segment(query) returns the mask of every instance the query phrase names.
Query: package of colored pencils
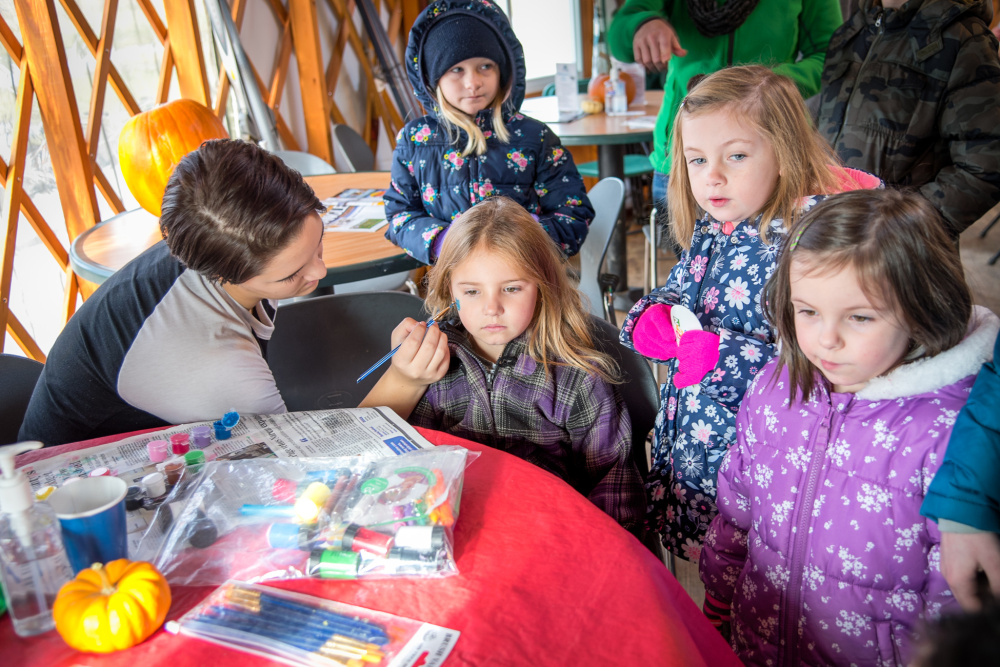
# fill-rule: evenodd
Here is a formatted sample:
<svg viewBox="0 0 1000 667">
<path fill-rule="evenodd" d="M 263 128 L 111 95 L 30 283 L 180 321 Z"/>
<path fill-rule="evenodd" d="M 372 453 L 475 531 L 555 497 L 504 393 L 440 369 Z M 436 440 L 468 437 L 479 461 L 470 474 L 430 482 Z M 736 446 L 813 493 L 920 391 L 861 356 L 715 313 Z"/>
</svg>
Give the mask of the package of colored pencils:
<svg viewBox="0 0 1000 667">
<path fill-rule="evenodd" d="M 357 457 L 319 458 L 275 458 L 209 462 L 182 494 L 161 505 L 134 555 L 154 564 L 172 585 L 218 585 L 233 579 L 252 582 L 296 578 L 348 579 L 398 577 L 442 577 L 458 573 L 454 557 L 454 527 L 458 517 L 465 467 L 476 454 L 460 447 L 443 446 L 365 461 Z"/>
<path fill-rule="evenodd" d="M 459 637 L 460 632 L 386 613 L 265 586 L 230 581 L 219 588 L 204 601 L 177 621 L 168 622 L 166 629 L 174 634 L 184 634 L 252 653 L 293 665 L 344 667 L 410 667 L 414 665 L 441 665 Z"/>
</svg>

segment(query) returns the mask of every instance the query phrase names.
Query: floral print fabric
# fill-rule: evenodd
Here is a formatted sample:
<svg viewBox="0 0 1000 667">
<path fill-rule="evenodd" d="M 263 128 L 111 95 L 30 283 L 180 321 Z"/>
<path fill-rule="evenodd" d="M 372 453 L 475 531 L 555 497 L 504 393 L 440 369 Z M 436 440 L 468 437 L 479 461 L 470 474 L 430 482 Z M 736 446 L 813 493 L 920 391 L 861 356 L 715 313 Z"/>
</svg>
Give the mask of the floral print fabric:
<svg viewBox="0 0 1000 667">
<path fill-rule="evenodd" d="M 428 114 L 408 122 L 398 135 L 391 168 L 392 182 L 384 197 L 389 227 L 385 237 L 420 261 L 431 264 L 451 223 L 473 205 L 491 196 L 506 196 L 516 201 L 534 216 L 566 257 L 578 254 L 594 214 L 582 179 L 570 155 L 547 125 L 518 113 L 524 97 L 526 72 L 522 47 L 503 12 L 494 3 L 463 0 L 436 0 L 413 22 L 406 50 L 406 72 L 415 94 Z M 468 136 L 456 127 L 453 138 L 439 120 L 441 116 L 435 92 L 428 87 L 422 67 L 420 48 L 428 31 L 451 12 L 484 20 L 500 37 L 511 67 L 511 91 L 502 106 L 501 114 L 511 135 L 510 143 L 501 143 L 494 135 L 493 110 L 480 110 L 474 119 L 487 141 L 487 152 L 481 156 L 461 154 Z"/>
<path fill-rule="evenodd" d="M 512 198 L 532 213 L 565 255 L 576 255 L 585 238 L 594 212 L 586 194 L 583 182 L 569 154 L 546 125 L 516 112 L 506 120 L 512 142 L 504 145 L 494 138 L 487 138 L 488 151 L 483 155 L 462 156 L 459 148 L 465 145 L 465 134 L 461 132 L 459 140 L 453 144 L 445 129 L 430 115 L 409 124 L 400 132 L 393 158 L 391 186 L 384 196 L 389 227 L 385 236 L 417 259 L 428 264 L 432 262 L 432 249 L 437 237 L 462 213 L 484 199 L 500 195 Z M 490 126 L 491 110 L 479 112 L 477 121 L 483 129 Z"/>
<path fill-rule="evenodd" d="M 700 565 L 706 593 L 719 603 L 732 606 L 732 643 L 745 664 L 806 665 L 907 665 L 920 624 L 956 606 L 940 570 L 940 535 L 936 523 L 919 516 L 920 504 L 943 457 L 954 422 L 970 391 L 975 375 L 931 391 L 882 399 L 866 399 L 857 394 L 830 393 L 823 378 L 809 399 L 790 402 L 787 369 L 776 375 L 776 360 L 763 369 L 747 393 L 737 420 L 737 441 L 723 461 L 718 480 L 719 513 L 707 533 Z M 955 365 L 938 355 L 929 364 Z"/>
<path fill-rule="evenodd" d="M 633 350 L 632 334 L 636 321 L 652 304 L 682 305 L 695 313 L 704 328 L 720 336 L 719 364 L 696 385 L 679 390 L 672 384 L 678 360 L 663 361 L 668 373 L 661 390 L 661 410 L 656 419 L 651 468 L 646 482 L 648 500 L 647 528 L 658 533 L 665 547 L 681 557 L 697 561 L 706 529 L 715 515 L 716 479 L 722 458 L 735 439 L 735 417 L 747 386 L 763 365 L 775 354 L 775 334 L 764 316 L 761 301 L 764 285 L 775 269 L 778 253 L 787 233 L 781 220 L 772 220 L 764 240 L 758 232 L 759 219 L 743 221 L 729 236 L 723 233 L 721 224 L 706 214 L 695 226 L 690 250 L 684 252 L 664 285 L 641 299 L 629 312 L 621 333 L 621 343 Z M 802 200 L 803 210 L 810 208 L 824 197 L 816 196 Z"/>
</svg>

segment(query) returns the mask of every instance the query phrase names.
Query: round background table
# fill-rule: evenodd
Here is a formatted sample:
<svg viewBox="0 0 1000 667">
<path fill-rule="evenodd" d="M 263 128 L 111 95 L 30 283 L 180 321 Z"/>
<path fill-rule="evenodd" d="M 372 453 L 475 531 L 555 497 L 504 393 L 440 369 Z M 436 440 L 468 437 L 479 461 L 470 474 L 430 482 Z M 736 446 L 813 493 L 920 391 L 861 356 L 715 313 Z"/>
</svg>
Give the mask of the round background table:
<svg viewBox="0 0 1000 667">
<path fill-rule="evenodd" d="M 69 255 L 74 272 L 81 277 L 100 285 L 116 271 L 154 244 L 162 239 L 157 218 L 143 209 L 134 209 L 117 215 L 102 222 L 79 235 L 72 243 Z M 319 282 L 319 287 L 326 287 L 414 269 L 423 265 L 384 237 L 384 229 L 373 232 L 329 232 L 323 235 L 324 261 L 327 267 L 327 276 Z M 319 199 L 323 200 L 349 188 L 388 188 L 391 175 L 387 172 L 358 172 L 305 177 L 306 182 L 312 187 Z"/>
<path fill-rule="evenodd" d="M 568 122 L 557 122 L 559 115 L 557 97 L 551 96 L 524 99 L 521 108 L 521 113 L 546 123 L 565 146 L 597 146 L 599 178 L 614 177 L 624 179 L 625 145 L 652 141 L 655 121 L 662 102 L 663 91 L 645 91 L 645 105 L 629 108 L 627 116 L 610 116 L 603 112 L 583 116 Z M 624 226 L 620 225 L 614 230 L 607 254 L 607 272 L 621 277 L 620 289 L 628 289 L 627 264 Z M 580 100 L 588 99 L 586 95 L 579 95 Z"/>
</svg>

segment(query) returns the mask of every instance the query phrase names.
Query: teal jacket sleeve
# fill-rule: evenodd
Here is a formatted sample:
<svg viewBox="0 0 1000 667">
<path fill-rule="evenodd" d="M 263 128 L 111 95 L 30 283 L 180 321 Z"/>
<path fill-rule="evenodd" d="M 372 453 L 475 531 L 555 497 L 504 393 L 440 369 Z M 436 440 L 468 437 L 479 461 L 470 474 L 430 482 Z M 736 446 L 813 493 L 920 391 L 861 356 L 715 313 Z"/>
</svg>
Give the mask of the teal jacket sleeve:
<svg viewBox="0 0 1000 667">
<path fill-rule="evenodd" d="M 793 63 L 783 63 L 774 67 L 774 71 L 790 78 L 795 82 L 804 99 L 811 97 L 819 92 L 821 75 L 829 42 L 833 33 L 843 22 L 842 12 L 838 0 L 804 0 L 799 21 L 799 36 L 798 49 L 803 58 Z"/>
<path fill-rule="evenodd" d="M 653 19 L 669 20 L 666 8 L 670 0 L 627 0 L 615 13 L 608 29 L 607 36 L 607 43 L 612 56 L 621 62 L 634 62 L 633 47 L 634 34 L 643 23 Z"/>
<path fill-rule="evenodd" d="M 1000 337 L 998 337 L 992 361 L 984 364 L 974 385 L 968 402 L 956 420 L 942 466 L 933 479 L 921 508 L 922 515 L 935 520 L 946 519 L 987 531 L 1000 533 L 1000 407 L 1000 373 L 997 368 L 1000 354 Z"/>
</svg>

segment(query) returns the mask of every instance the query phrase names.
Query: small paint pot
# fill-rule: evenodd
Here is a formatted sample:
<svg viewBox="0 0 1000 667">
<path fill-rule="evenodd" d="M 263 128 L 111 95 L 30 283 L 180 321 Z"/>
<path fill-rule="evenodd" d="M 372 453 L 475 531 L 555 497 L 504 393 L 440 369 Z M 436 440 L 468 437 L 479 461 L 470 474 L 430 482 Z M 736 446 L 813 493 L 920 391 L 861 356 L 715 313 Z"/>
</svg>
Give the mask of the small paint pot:
<svg viewBox="0 0 1000 667">
<path fill-rule="evenodd" d="M 179 482 L 183 474 L 185 466 L 183 461 L 179 460 L 173 460 L 166 463 L 164 467 L 163 472 L 166 477 L 166 481 L 167 485 L 172 487 Z"/>
<path fill-rule="evenodd" d="M 48 485 L 38 489 L 35 493 L 35 497 L 36 501 L 44 501 L 56 490 L 56 486 Z"/>
<path fill-rule="evenodd" d="M 101 477 L 110 476 L 110 469 L 102 466 L 94 469 L 88 473 L 88 477 Z"/>
<path fill-rule="evenodd" d="M 212 430 L 210 426 L 202 425 L 191 428 L 191 444 L 194 449 L 203 449 L 211 444 L 211 434 Z"/>
<path fill-rule="evenodd" d="M 152 440 L 147 445 L 147 450 L 150 461 L 154 463 L 160 463 L 166 460 L 170 454 L 170 443 L 165 440 Z"/>
<path fill-rule="evenodd" d="M 444 545 L 444 528 L 440 526 L 403 526 L 395 533 L 394 546 L 421 552 L 432 552 L 441 549 Z"/>
<path fill-rule="evenodd" d="M 356 524 L 350 524 L 345 531 L 343 539 L 343 548 L 357 552 L 366 551 L 383 557 L 387 556 L 393 541 L 392 536 L 376 532 Z"/>
<path fill-rule="evenodd" d="M 352 579 L 357 577 L 360 555 L 349 551 L 325 550 L 317 550 L 310 553 L 307 572 L 309 576 L 327 579 Z"/>
<path fill-rule="evenodd" d="M 159 472 L 154 472 L 144 476 L 141 480 L 141 484 L 147 497 L 152 498 L 157 498 L 166 494 L 166 479 L 163 473 Z"/>
<path fill-rule="evenodd" d="M 231 430 L 225 427 L 222 421 L 217 421 L 213 423 L 214 432 L 215 440 L 226 440 L 230 438 L 231 434 Z"/>
<path fill-rule="evenodd" d="M 200 472 L 206 461 L 205 452 L 198 450 L 193 450 L 184 454 L 184 464 L 190 469 L 192 473 Z"/>
<path fill-rule="evenodd" d="M 178 433 L 170 436 L 170 442 L 172 453 L 179 456 L 186 454 L 190 449 L 190 436 L 186 433 Z"/>
<path fill-rule="evenodd" d="M 142 508 L 144 496 L 141 486 L 130 486 L 126 492 L 125 501 L 125 507 L 126 511 L 132 511 Z"/>
</svg>

